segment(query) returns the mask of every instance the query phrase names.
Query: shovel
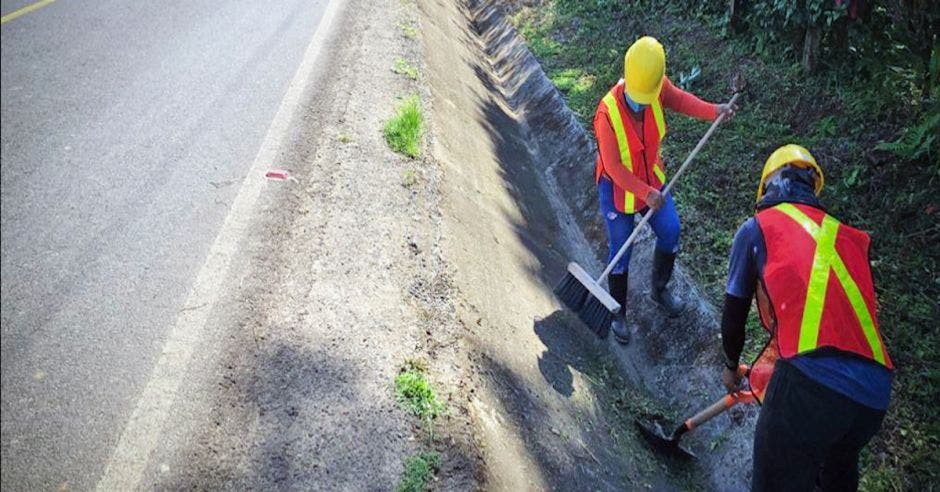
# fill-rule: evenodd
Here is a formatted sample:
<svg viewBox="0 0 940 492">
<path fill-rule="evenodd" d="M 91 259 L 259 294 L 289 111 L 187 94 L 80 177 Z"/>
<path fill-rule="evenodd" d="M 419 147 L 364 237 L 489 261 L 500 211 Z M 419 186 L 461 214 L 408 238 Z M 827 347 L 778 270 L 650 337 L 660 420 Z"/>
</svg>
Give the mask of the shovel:
<svg viewBox="0 0 940 492">
<path fill-rule="evenodd" d="M 740 403 L 750 404 L 756 402 L 756 398 L 752 391 L 742 390 L 724 396 L 705 409 L 686 420 L 673 431 L 671 435 L 667 436 L 658 421 L 636 419 L 635 424 L 645 439 L 656 449 L 669 455 L 685 459 L 697 459 L 696 455 L 684 446 L 680 445 L 681 437 L 686 433 L 698 427 L 734 406 Z M 738 373 L 739 377 L 745 377 L 749 370 L 748 366 L 742 364 L 739 368 Z"/>
</svg>

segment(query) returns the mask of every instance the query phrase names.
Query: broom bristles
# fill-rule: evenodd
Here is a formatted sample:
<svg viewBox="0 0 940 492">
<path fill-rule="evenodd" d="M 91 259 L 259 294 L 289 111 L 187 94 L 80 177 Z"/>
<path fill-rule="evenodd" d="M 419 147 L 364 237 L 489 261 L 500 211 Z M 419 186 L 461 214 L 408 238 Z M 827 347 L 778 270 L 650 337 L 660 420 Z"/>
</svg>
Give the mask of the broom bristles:
<svg viewBox="0 0 940 492">
<path fill-rule="evenodd" d="M 620 306 L 609 294 L 605 289 L 596 283 L 584 269 L 572 261 L 568 266 L 566 274 L 556 286 L 553 291 L 561 302 L 569 309 L 576 313 L 585 325 L 600 338 L 606 338 L 613 317 L 613 313 L 619 310 Z"/>
<path fill-rule="evenodd" d="M 582 308 L 584 303 L 589 296 L 589 291 L 578 279 L 569 273 L 564 276 L 554 289 L 554 293 L 563 304 L 569 309 L 574 312 L 579 312 Z"/>
<path fill-rule="evenodd" d="M 606 338 L 609 330 L 613 315 L 606 306 L 594 297 L 589 297 L 585 302 L 582 308 L 578 313 L 578 316 L 587 327 L 600 338 Z"/>
</svg>

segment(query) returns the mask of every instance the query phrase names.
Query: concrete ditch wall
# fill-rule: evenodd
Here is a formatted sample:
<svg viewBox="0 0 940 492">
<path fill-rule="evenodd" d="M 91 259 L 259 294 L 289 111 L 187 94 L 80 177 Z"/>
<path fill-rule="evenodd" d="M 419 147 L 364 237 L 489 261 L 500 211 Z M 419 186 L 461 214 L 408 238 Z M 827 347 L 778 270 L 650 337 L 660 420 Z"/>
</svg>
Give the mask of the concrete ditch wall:
<svg viewBox="0 0 940 492">
<path fill-rule="evenodd" d="M 593 176 L 595 145 L 521 38 L 505 18 L 502 1 L 497 0 L 469 0 L 468 7 L 488 58 L 485 62 L 501 96 L 521 124 L 533 162 L 541 163 L 541 180 L 559 222 L 570 258 L 595 273 L 603 268 L 602 259 L 606 254 L 606 238 L 597 212 Z M 629 379 L 645 388 L 668 408 L 675 409 L 672 421 L 693 414 L 722 395 L 719 326 L 715 308 L 705 301 L 680 264 L 672 285 L 689 306 L 684 315 L 672 320 L 663 318 L 648 299 L 652 236 L 647 228 L 634 250 L 631 266 L 629 309 L 641 328 L 640 333 L 627 348 L 610 341 L 609 348 L 616 355 Z M 746 490 L 750 481 L 751 441 L 758 407 L 738 407 L 688 436 L 688 445 L 702 457 L 697 465 L 708 478 L 707 488 L 719 490 Z"/>
</svg>

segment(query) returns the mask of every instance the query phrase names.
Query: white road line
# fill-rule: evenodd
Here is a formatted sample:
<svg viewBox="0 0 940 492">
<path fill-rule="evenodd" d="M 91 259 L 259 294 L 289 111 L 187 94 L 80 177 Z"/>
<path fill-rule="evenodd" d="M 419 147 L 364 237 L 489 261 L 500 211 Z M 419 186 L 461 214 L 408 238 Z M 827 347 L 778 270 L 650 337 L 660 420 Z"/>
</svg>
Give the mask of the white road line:
<svg viewBox="0 0 940 492">
<path fill-rule="evenodd" d="M 193 352 L 193 347 L 203 338 L 208 315 L 216 303 L 239 240 L 245 233 L 250 221 L 252 211 L 264 184 L 264 170 L 273 164 L 288 132 L 289 126 L 311 79 L 335 18 L 345 5 L 345 0 L 332 0 L 327 6 L 297 70 L 264 137 L 262 144 L 196 279 L 189 295 L 168 337 L 161 354 L 97 486 L 98 491 L 126 491 L 138 488 L 151 455 L 156 446 Z M 196 310 L 184 308 L 202 306 Z"/>
</svg>

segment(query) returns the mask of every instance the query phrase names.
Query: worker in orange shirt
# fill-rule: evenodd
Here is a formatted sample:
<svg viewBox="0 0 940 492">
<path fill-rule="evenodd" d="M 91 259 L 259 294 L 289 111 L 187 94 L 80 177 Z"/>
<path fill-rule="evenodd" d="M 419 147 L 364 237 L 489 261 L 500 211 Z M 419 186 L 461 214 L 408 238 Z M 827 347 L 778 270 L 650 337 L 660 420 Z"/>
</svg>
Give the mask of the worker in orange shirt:
<svg viewBox="0 0 940 492">
<path fill-rule="evenodd" d="M 661 194 L 667 180 L 660 153 L 660 144 L 667 131 L 664 108 L 711 122 L 723 113 L 726 120 L 733 116 L 735 108 L 729 104 L 714 104 L 706 102 L 674 86 L 665 75 L 665 54 L 662 45 L 654 38 L 647 36 L 639 39 L 627 50 L 624 59 L 624 76 L 599 103 L 594 120 L 594 128 L 599 152 L 596 164 L 596 181 L 601 211 L 608 233 L 609 261 L 613 259 L 634 228 L 634 213 L 644 213 L 649 206 L 655 211 L 649 222 L 657 238 L 654 254 L 651 297 L 673 318 L 683 310 L 683 303 L 667 289 L 679 248 L 680 223 L 672 197 Z M 608 277 L 610 294 L 622 307 L 610 326 L 619 343 L 628 343 L 633 327 L 626 322 L 625 314 L 628 286 L 628 270 L 631 251 L 627 250 Z"/>
</svg>

